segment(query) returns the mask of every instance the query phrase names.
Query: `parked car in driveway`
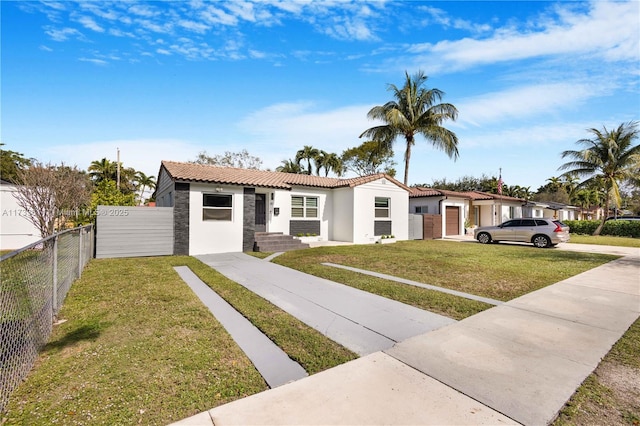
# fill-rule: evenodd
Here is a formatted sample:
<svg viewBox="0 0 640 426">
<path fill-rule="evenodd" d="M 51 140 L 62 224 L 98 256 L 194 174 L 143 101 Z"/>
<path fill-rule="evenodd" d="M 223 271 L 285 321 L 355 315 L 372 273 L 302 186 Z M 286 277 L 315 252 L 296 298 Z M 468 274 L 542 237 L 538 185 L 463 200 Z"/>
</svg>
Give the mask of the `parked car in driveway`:
<svg viewBox="0 0 640 426">
<path fill-rule="evenodd" d="M 493 242 L 508 241 L 532 243 L 535 247 L 544 248 L 554 246 L 560 243 L 569 241 L 569 226 L 558 220 L 546 218 L 518 218 L 506 221 L 500 225 L 480 227 L 476 228 L 474 232 L 474 238 L 481 243 L 485 244 Z"/>
</svg>

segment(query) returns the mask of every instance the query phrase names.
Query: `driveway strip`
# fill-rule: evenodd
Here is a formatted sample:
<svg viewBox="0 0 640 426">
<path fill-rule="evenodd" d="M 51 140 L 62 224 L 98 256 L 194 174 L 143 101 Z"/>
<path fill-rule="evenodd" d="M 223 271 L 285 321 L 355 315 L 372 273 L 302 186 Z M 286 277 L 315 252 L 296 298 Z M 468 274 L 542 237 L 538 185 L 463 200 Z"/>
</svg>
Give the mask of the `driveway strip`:
<svg viewBox="0 0 640 426">
<path fill-rule="evenodd" d="M 389 275 L 342 265 L 326 262 L 321 264 L 323 265 L 343 269 L 371 276 L 401 283 L 414 286 L 445 293 L 473 300 L 482 302 L 493 305 L 502 305 L 504 302 L 497 300 L 474 295 L 458 291 L 436 286 L 422 283 L 402 278 Z"/>
<path fill-rule="evenodd" d="M 184 280 L 224 327 L 249 358 L 270 387 L 273 388 L 308 376 L 307 372 L 297 363 L 289 358 L 288 355 L 201 280 L 187 266 L 173 267 L 179 275 Z"/>
<path fill-rule="evenodd" d="M 224 275 L 274 304 L 323 334 L 360 355 L 364 355 L 392 347 L 397 342 L 454 323 L 455 320 L 370 293 L 258 259 L 243 253 L 226 253 L 222 254 L 200 255 L 194 256 Z"/>
</svg>

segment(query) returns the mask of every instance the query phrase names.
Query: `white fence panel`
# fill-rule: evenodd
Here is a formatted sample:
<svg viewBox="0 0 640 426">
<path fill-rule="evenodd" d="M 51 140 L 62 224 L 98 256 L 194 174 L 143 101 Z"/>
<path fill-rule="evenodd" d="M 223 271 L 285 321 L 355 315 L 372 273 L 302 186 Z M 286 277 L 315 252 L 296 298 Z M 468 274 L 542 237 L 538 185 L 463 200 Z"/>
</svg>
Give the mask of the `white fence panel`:
<svg viewBox="0 0 640 426">
<path fill-rule="evenodd" d="M 423 216 L 420 214 L 409 214 L 409 233 L 408 238 L 411 240 L 423 240 Z"/>
</svg>

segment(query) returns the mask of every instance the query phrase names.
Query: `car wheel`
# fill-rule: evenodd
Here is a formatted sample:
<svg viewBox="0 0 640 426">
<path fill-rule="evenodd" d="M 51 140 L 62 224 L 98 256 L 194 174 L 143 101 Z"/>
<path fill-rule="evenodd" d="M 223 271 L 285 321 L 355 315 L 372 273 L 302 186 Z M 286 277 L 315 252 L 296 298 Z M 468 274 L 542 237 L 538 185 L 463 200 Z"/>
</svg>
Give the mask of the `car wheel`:
<svg viewBox="0 0 640 426">
<path fill-rule="evenodd" d="M 477 239 L 480 243 L 485 244 L 487 244 L 491 242 L 491 237 L 488 233 L 484 232 L 480 232 L 482 233 L 478 234 Z"/>
<path fill-rule="evenodd" d="M 552 246 L 550 238 L 544 235 L 535 235 L 532 240 L 532 244 L 533 243 L 535 247 L 542 248 L 546 248 Z"/>
</svg>

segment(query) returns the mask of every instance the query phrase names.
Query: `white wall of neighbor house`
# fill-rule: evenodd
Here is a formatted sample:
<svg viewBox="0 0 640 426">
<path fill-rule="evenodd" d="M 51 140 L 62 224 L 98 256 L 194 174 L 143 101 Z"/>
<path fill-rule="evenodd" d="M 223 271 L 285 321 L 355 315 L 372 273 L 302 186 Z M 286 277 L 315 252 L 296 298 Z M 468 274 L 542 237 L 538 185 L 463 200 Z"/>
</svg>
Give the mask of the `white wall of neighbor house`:
<svg viewBox="0 0 640 426">
<path fill-rule="evenodd" d="M 436 197 L 421 197 L 409 198 L 409 214 L 442 214 L 439 210 L 439 203 L 443 198 L 441 195 Z"/>
<path fill-rule="evenodd" d="M 190 205 L 189 212 L 190 221 L 189 228 L 189 255 L 213 253 L 236 252 L 243 252 L 243 220 L 244 192 L 243 187 L 235 186 L 213 185 L 191 183 L 189 201 Z M 230 220 L 203 220 L 203 194 L 227 195 L 231 196 L 232 203 Z"/>
<path fill-rule="evenodd" d="M 14 194 L 16 191 L 16 185 L 4 183 L 0 185 L 0 250 L 13 250 L 21 248 L 36 242 L 42 238 L 37 227 L 26 218 L 24 209 L 18 205 Z"/>
<path fill-rule="evenodd" d="M 374 222 L 377 220 L 391 220 L 392 224 L 392 234 L 399 240 L 408 240 L 408 219 L 409 199 L 407 191 L 384 178 L 371 182 L 360 185 L 353 188 L 354 206 L 354 223 L 353 242 L 357 244 L 371 243 L 377 241 L 381 236 L 374 236 Z M 390 199 L 389 214 L 390 218 L 375 218 L 375 197 L 386 197 Z"/>
</svg>

